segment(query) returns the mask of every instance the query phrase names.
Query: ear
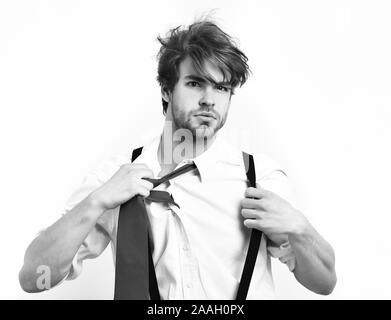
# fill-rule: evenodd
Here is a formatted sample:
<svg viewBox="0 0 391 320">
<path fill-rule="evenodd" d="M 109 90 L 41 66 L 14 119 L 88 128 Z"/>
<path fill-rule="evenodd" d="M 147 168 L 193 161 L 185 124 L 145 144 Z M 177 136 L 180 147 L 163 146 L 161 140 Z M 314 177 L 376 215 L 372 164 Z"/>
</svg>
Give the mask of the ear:
<svg viewBox="0 0 391 320">
<path fill-rule="evenodd" d="M 171 95 L 167 88 L 165 87 L 161 87 L 161 93 L 162 99 L 168 103 L 169 103 L 171 99 Z"/>
</svg>

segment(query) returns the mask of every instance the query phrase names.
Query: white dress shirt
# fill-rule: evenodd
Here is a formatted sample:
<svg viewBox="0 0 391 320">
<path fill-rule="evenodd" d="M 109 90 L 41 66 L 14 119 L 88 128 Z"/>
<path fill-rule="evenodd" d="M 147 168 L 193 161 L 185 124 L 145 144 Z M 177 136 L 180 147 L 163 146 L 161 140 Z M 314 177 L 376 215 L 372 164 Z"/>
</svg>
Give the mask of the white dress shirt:
<svg viewBox="0 0 391 320">
<path fill-rule="evenodd" d="M 154 242 L 153 258 L 161 299 L 235 299 L 247 251 L 251 230 L 242 225 L 244 220 L 240 212 L 240 202 L 244 197 L 247 186 L 247 179 L 241 151 L 230 145 L 218 136 L 212 146 L 205 152 L 194 159 L 181 162 L 178 167 L 193 160 L 198 169 L 187 173 L 157 187 L 156 189 L 169 191 L 180 208 L 170 204 L 145 202 L 151 225 Z M 117 227 L 119 207 L 107 211 L 99 218 L 95 228 L 91 231 L 74 257 L 67 279 L 74 279 L 81 273 L 83 260 L 99 256 L 110 242 L 115 263 Z M 270 255 L 279 258 L 292 271 L 295 265 L 295 258 L 288 242 L 279 247 L 268 247 L 266 239 L 263 235 L 247 299 L 275 299 L 275 294 L 271 270 Z M 72 209 L 76 204 L 104 183 L 125 163 L 130 163 L 130 156 L 116 156 L 107 160 L 86 176 L 81 185 L 70 197 L 65 208 L 65 213 Z M 291 202 L 291 192 L 287 176 L 269 157 L 258 153 L 254 158 L 257 182 L 264 188 L 272 191 Z M 160 137 L 144 147 L 141 155 L 136 159 L 134 163 L 144 163 L 151 169 L 156 178 L 161 170 L 157 155 Z"/>
</svg>

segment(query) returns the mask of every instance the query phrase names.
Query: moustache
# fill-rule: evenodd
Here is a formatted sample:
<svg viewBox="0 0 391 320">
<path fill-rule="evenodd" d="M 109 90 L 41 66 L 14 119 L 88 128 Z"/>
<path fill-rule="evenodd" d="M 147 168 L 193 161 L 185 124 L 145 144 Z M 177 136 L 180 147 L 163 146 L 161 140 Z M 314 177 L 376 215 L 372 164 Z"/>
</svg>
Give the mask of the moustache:
<svg viewBox="0 0 391 320">
<path fill-rule="evenodd" d="M 219 115 L 214 112 L 210 110 L 200 110 L 195 112 L 194 113 L 195 116 L 200 116 L 211 117 L 217 120 Z"/>
</svg>

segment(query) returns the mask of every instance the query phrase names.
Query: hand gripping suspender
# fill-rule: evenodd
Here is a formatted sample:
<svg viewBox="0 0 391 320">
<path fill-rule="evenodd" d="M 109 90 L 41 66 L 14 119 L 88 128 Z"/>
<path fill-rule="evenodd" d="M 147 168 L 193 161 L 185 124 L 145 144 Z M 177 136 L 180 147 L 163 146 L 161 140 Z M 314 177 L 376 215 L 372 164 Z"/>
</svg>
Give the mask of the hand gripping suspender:
<svg viewBox="0 0 391 320">
<path fill-rule="evenodd" d="M 262 236 L 262 232 L 256 229 L 252 229 L 249 246 L 239 286 L 237 293 L 236 300 L 244 300 L 246 299 L 257 256 L 259 249 Z M 148 247 L 149 269 L 149 291 L 151 300 L 161 300 L 160 296 L 158 286 L 155 270 L 153 263 L 151 246 L 151 241 L 149 238 Z M 253 156 L 247 153 L 243 152 L 243 159 L 249 187 L 256 187 L 256 176 Z M 141 154 L 143 147 L 134 149 L 132 153 L 132 162 Z"/>
</svg>

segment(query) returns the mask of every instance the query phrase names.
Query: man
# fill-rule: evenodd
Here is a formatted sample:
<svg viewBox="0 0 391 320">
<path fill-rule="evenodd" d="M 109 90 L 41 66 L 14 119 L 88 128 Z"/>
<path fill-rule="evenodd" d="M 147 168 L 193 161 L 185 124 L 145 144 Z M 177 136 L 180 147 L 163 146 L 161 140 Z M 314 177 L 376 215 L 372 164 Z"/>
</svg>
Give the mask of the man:
<svg viewBox="0 0 391 320">
<path fill-rule="evenodd" d="M 331 294 L 336 282 L 333 249 L 318 233 L 302 213 L 289 203 L 289 187 L 285 173 L 268 158 L 262 154 L 254 156 L 257 181 L 257 188 L 246 188 L 247 181 L 241 151 L 232 147 L 216 134 L 225 125 L 234 89 L 246 82 L 249 72 L 246 56 L 238 49 L 230 37 L 211 21 L 199 21 L 185 28 L 173 28 L 166 39 L 158 38 L 162 45 L 159 54 L 158 80 L 161 87 L 165 123 L 161 136 L 145 147 L 137 159 L 132 164 L 128 158 L 118 157 L 110 160 L 86 176 L 82 185 L 68 201 L 65 215 L 35 238 L 26 252 L 24 265 L 20 272 L 20 284 L 26 292 L 42 291 L 37 282 L 39 266 L 48 266 L 51 272 L 51 287 L 66 279 L 73 279 L 80 274 L 83 260 L 99 256 L 110 242 L 116 253 L 119 207 L 137 195 L 144 197 L 153 237 L 153 260 L 161 297 L 165 299 L 234 299 L 246 255 L 251 229 L 261 230 L 263 234 L 247 299 L 267 299 L 275 297 L 271 272 L 270 255 L 277 257 L 287 265 L 299 282 L 309 289 L 320 294 Z M 161 185 L 157 189 L 169 191 L 179 206 L 169 203 L 155 203 L 147 200 L 153 185 L 148 179 L 164 176 L 178 167 L 191 162 L 195 163 L 196 169 Z"/>
</svg>

